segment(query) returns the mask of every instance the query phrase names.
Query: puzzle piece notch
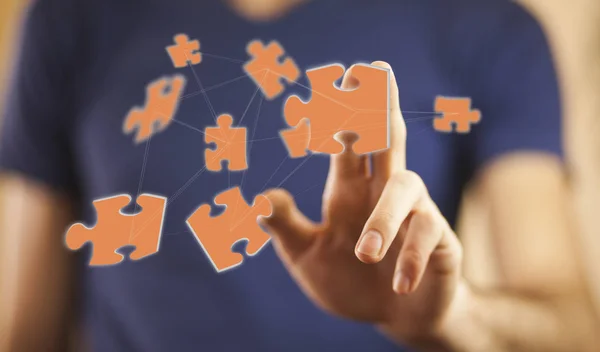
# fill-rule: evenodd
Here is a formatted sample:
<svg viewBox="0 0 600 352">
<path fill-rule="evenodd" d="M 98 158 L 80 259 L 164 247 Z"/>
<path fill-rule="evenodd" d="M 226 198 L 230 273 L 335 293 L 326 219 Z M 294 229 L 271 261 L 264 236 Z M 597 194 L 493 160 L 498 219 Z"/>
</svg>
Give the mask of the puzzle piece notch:
<svg viewBox="0 0 600 352">
<path fill-rule="evenodd" d="M 178 108 L 180 98 L 186 83 L 185 77 L 181 75 L 176 75 L 171 78 L 164 77 L 150 83 L 146 89 L 146 97 L 145 104 L 143 108 L 136 107 L 132 108 L 125 119 L 123 127 L 124 133 L 128 134 L 137 128 L 135 142 L 139 143 L 147 139 L 152 135 L 165 129 L 171 122 Z"/>
<path fill-rule="evenodd" d="M 199 64 L 202 60 L 202 55 L 198 52 L 200 49 L 200 42 L 197 40 L 190 41 L 188 36 L 185 34 L 179 34 L 174 37 L 175 45 L 168 46 L 166 49 L 173 63 L 174 67 L 179 68 L 185 67 L 189 64 L 194 65 Z"/>
<path fill-rule="evenodd" d="M 116 252 L 126 246 L 134 246 L 135 250 L 128 256 L 132 260 L 138 260 L 158 252 L 164 219 L 166 203 L 166 198 L 150 194 L 142 194 L 137 199 L 137 204 L 143 209 L 135 214 L 124 214 L 121 210 L 131 203 L 131 197 L 125 193 L 117 196 L 95 200 L 93 204 L 97 213 L 97 219 L 95 227 L 88 227 L 79 222 L 70 226 L 65 236 L 65 243 L 70 250 L 77 250 L 90 241 L 93 245 L 93 251 L 89 266 L 115 265 L 123 261 L 124 256 Z"/>
<path fill-rule="evenodd" d="M 207 169 L 211 171 L 222 171 L 222 161 L 227 161 L 229 170 L 235 171 L 246 170 L 248 167 L 246 152 L 247 134 L 247 129 L 243 127 L 231 127 L 233 123 L 233 119 L 231 115 L 227 114 L 222 114 L 217 119 L 217 123 L 218 127 L 207 127 L 205 130 L 205 143 L 216 145 L 215 149 L 206 148 L 205 153 L 205 161 Z"/>
<path fill-rule="evenodd" d="M 259 215 L 266 216 L 271 215 L 271 204 L 265 196 L 259 195 L 255 197 L 252 204 L 247 204 L 243 197 L 239 187 L 233 187 L 217 195 L 214 200 L 214 204 L 226 206 L 223 213 L 214 217 L 210 217 L 211 205 L 203 204 L 190 216 L 186 222 L 198 242 L 217 272 L 221 272 L 235 267 L 243 263 L 243 255 L 232 251 L 232 247 L 240 241 L 247 240 L 245 254 L 252 256 L 258 253 L 270 241 L 270 236 L 260 228 L 256 220 Z"/>
<path fill-rule="evenodd" d="M 280 131 L 280 135 L 288 151 L 290 158 L 298 158 L 306 156 L 309 145 L 310 139 L 311 138 L 309 120 L 305 118 L 301 120 L 296 126 L 286 129 Z"/>
<path fill-rule="evenodd" d="M 433 120 L 434 129 L 441 132 L 453 132 L 453 124 L 455 128 L 454 131 L 460 133 L 468 133 L 471 129 L 471 125 L 480 122 L 481 118 L 481 114 L 479 110 L 475 109 L 471 110 L 471 99 L 467 98 L 450 98 L 441 96 L 437 96 L 435 102 L 435 111 L 444 115 Z"/>
<path fill-rule="evenodd" d="M 334 137 L 339 132 L 345 131 L 357 134 L 359 138 L 352 148 L 355 153 L 362 154 L 379 151 L 389 148 L 390 139 L 389 135 L 390 103 L 390 96 L 389 92 L 390 76 L 389 70 L 376 66 L 364 64 L 357 64 L 352 67 L 352 75 L 358 82 L 358 87 L 350 89 L 336 87 L 335 82 L 344 76 L 345 70 L 344 65 L 334 64 L 320 67 L 307 71 L 307 75 L 311 84 L 312 96 L 308 101 L 304 101 L 294 94 L 287 99 L 284 108 L 285 121 L 291 126 L 297 126 L 300 121 L 305 118 L 310 119 L 310 135 L 309 150 L 319 153 L 338 154 L 344 151 L 344 146 Z"/>
<path fill-rule="evenodd" d="M 294 82 L 300 77 L 300 72 L 294 60 L 289 57 L 284 58 L 285 51 L 281 45 L 276 41 L 272 41 L 266 46 L 260 40 L 253 40 L 247 46 L 247 53 L 253 58 L 244 65 L 244 69 L 247 73 L 260 88 L 267 100 L 272 100 L 281 94 L 285 88 L 281 80 L 286 80 L 290 83 Z"/>
</svg>

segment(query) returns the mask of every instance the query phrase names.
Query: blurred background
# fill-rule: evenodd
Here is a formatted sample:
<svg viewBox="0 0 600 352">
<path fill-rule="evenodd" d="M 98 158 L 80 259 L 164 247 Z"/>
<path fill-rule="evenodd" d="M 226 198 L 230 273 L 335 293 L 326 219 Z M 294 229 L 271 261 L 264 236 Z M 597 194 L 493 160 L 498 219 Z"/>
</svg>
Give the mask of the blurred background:
<svg viewBox="0 0 600 352">
<path fill-rule="evenodd" d="M 556 62 L 562 89 L 565 125 L 565 144 L 572 183 L 572 200 L 573 210 L 579 225 L 579 233 L 586 258 L 589 279 L 595 290 L 597 306 L 600 312 L 600 227 L 597 220 L 599 214 L 598 205 L 600 198 L 600 93 L 600 0 L 521 0 L 522 4 L 536 16 L 544 28 L 551 44 Z M 495 272 L 494 263 L 489 262 L 487 251 L 492 245 L 484 234 L 487 226 L 486 217 L 480 210 L 477 195 L 467 192 L 468 196 L 462 210 L 459 233 L 467 239 L 468 246 L 465 250 L 467 261 L 476 261 L 478 265 L 467 265 L 471 270 L 466 273 L 472 280 L 484 285 L 494 285 Z M 3 107 L 6 87 L 17 38 L 21 14 L 27 5 L 27 0 L 0 0 L 0 108 Z"/>
<path fill-rule="evenodd" d="M 600 192 L 600 102 L 600 0 L 520 0 L 519 2 L 535 16 L 544 28 L 551 45 L 557 68 L 563 98 L 564 140 L 572 187 L 572 209 L 579 227 L 579 234 L 588 272 L 588 277 L 595 291 L 596 307 L 600 312 L 600 228 L 598 224 Z M 465 248 L 466 259 L 475 261 L 478 265 L 465 265 L 472 270 L 466 274 L 472 279 L 483 284 L 494 285 L 494 269 L 485 248 L 490 248 L 493 244 L 486 241 L 487 237 L 482 235 L 487 227 L 485 214 L 479 212 L 478 200 L 475 194 L 469 193 L 462 212 L 462 227 L 458 233 L 464 238 L 468 237 L 469 248 Z"/>
</svg>

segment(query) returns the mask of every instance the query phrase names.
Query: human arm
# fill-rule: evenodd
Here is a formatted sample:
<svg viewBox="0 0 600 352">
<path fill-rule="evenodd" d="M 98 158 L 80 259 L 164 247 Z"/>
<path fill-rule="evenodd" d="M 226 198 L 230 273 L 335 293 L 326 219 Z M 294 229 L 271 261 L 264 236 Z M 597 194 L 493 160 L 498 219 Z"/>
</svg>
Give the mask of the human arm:
<svg viewBox="0 0 600 352">
<path fill-rule="evenodd" d="M 71 114 L 73 92 L 72 79 L 77 65 L 70 62 L 76 57 L 70 54 L 76 42 L 71 22 L 75 8 L 67 1 L 36 0 L 27 10 L 20 33 L 19 50 L 10 78 L 0 126 L 0 216 L 0 310 L 0 351 L 64 351 L 65 324 L 70 315 L 69 308 L 77 305 L 72 294 L 75 264 L 73 256 L 67 253 L 63 238 L 66 224 L 73 218 L 74 201 L 77 188 L 67 130 L 68 119 Z"/>
<path fill-rule="evenodd" d="M 563 166 L 555 157 L 538 153 L 520 153 L 502 157 L 492 163 L 481 173 L 476 185 L 477 190 L 482 196 L 482 201 L 489 206 L 488 212 L 491 216 L 493 240 L 495 251 L 493 260 L 499 264 L 501 276 L 497 287 L 481 289 L 464 282 L 456 297 L 455 310 L 445 324 L 439 340 L 415 342 L 416 346 L 428 350 L 433 345 L 441 343 L 451 351 L 594 351 L 600 343 L 597 333 L 600 329 L 582 273 L 579 259 L 577 231 L 570 216 L 567 182 Z"/>
<path fill-rule="evenodd" d="M 74 301 L 75 262 L 73 254 L 68 252 L 63 243 L 62 236 L 66 227 L 72 220 L 72 202 L 66 197 L 19 175 L 3 175 L 0 185 L 0 277 L 1 281 L 0 298 L 0 329 L 2 336 L 0 343 L 0 352 L 66 351 L 69 331 L 69 321 L 72 317 Z"/>
<path fill-rule="evenodd" d="M 273 206 L 273 215 L 260 220 L 273 236 L 275 249 L 291 274 L 305 293 L 322 309 L 341 317 L 373 323 L 395 342 L 426 351 L 587 351 L 595 342 L 588 332 L 597 329 L 595 317 L 587 309 L 586 290 L 572 245 L 575 237 L 564 219 L 552 222 L 548 217 L 558 218 L 564 215 L 560 206 L 565 198 L 562 169 L 550 158 L 537 156 L 526 160 L 528 167 L 521 170 L 511 162 L 497 161 L 516 154 L 506 153 L 482 174 L 483 192 L 493 200 L 498 248 L 506 278 L 502 290 L 477 290 L 461 275 L 462 247 L 456 235 L 430 197 L 420 176 L 405 167 L 406 131 L 399 107 L 396 84 L 393 79 L 391 95 L 392 109 L 390 126 L 392 139 L 390 149 L 372 156 L 372 174 L 365 169 L 366 158 L 352 153 L 350 146 L 354 140 L 345 137 L 346 151 L 331 157 L 331 166 L 324 197 L 324 222 L 314 224 L 297 209 L 289 194 L 282 190 L 272 190 L 266 194 Z M 529 176 L 509 187 L 524 171 Z M 543 208 L 532 214 L 537 205 Z M 572 325 L 565 329 L 564 322 Z M 543 237 L 542 245 L 536 242 Z"/>
</svg>

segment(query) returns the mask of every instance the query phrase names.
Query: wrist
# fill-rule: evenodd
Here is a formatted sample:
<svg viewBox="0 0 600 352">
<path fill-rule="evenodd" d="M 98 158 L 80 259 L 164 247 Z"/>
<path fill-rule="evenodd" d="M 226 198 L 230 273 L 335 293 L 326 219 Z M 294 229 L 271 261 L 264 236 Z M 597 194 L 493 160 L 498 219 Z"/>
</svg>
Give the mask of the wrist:
<svg viewBox="0 0 600 352">
<path fill-rule="evenodd" d="M 449 307 L 445 317 L 442 321 L 436 334 L 437 338 L 442 340 L 451 345 L 456 344 L 456 341 L 460 341 L 464 338 L 463 335 L 467 334 L 471 330 L 470 326 L 474 325 L 474 313 L 477 303 L 477 299 L 476 295 L 469 284 L 465 280 L 461 280 L 458 285 L 452 302 Z"/>
<path fill-rule="evenodd" d="M 462 279 L 458 286 L 452 303 L 449 308 L 446 319 L 444 319 L 437 336 L 452 351 L 495 351 L 497 345 L 494 341 L 494 337 L 491 332 L 487 327 L 481 316 L 482 309 L 490 309 L 485 307 L 486 302 L 481 294 L 468 283 Z"/>
<path fill-rule="evenodd" d="M 417 326 L 419 324 L 413 324 L 409 327 L 405 326 L 399 326 L 394 320 L 378 326 L 381 332 L 389 338 L 399 344 L 417 349 L 417 350 L 431 352 L 438 352 L 472 350 L 468 340 L 480 330 L 477 326 L 475 310 L 478 305 L 478 297 L 466 281 L 460 280 L 454 293 L 452 300 L 443 316 L 436 319 L 429 324 Z"/>
</svg>

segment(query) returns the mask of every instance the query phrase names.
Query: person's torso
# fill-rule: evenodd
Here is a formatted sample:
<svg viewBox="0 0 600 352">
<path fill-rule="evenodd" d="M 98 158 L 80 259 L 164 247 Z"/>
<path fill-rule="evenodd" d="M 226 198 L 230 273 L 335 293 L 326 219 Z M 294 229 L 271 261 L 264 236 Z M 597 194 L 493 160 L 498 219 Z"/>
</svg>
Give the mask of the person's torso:
<svg viewBox="0 0 600 352">
<path fill-rule="evenodd" d="M 93 350 L 117 352 L 194 351 L 395 351 L 399 349 L 370 326 L 336 319 L 319 310 L 298 289 L 269 245 L 234 269 L 218 274 L 186 225 L 186 218 L 203 203 L 211 204 L 216 194 L 239 185 L 248 201 L 270 187 L 282 187 L 292 192 L 302 212 L 317 222 L 320 218 L 322 192 L 330 160 L 320 154 L 296 159 L 290 158 L 278 131 L 287 127 L 282 114 L 284 101 L 291 93 L 310 98 L 305 70 L 332 63 L 348 65 L 382 60 L 391 63 L 397 78 L 408 131 L 407 164 L 423 178 L 432 197 L 449 220 L 454 221 L 462 184 L 456 136 L 433 130 L 435 96 L 458 94 L 440 62 L 444 59 L 438 43 L 442 39 L 425 7 L 414 1 L 312 1 L 278 21 L 256 25 L 236 15 L 219 1 L 192 1 L 176 0 L 139 3 L 114 1 L 93 5 L 94 19 L 89 25 L 88 60 L 79 99 L 72 140 L 87 221 L 93 223 L 95 216 L 91 201 L 113 195 L 149 193 L 167 197 L 168 201 L 159 252 L 148 258 L 84 270 L 84 310 Z M 134 134 L 123 134 L 123 120 L 132 107 L 144 105 L 147 83 L 176 74 L 185 75 L 187 82 L 174 120 L 167 128 L 142 144 L 133 143 Z M 242 68 L 249 58 L 245 47 L 252 39 L 277 40 L 303 73 L 297 84 L 285 84 L 285 93 L 273 100 L 266 100 Z M 247 128 L 248 170 L 211 172 L 205 168 L 205 128 L 214 125 L 216 116 L 230 113 L 236 126 Z M 165 48 L 173 43 L 173 37 L 180 32 L 200 41 L 201 64 L 175 69 Z M 243 253 L 243 243 L 233 247 Z"/>
</svg>

